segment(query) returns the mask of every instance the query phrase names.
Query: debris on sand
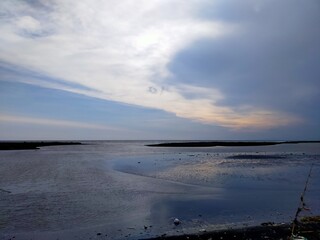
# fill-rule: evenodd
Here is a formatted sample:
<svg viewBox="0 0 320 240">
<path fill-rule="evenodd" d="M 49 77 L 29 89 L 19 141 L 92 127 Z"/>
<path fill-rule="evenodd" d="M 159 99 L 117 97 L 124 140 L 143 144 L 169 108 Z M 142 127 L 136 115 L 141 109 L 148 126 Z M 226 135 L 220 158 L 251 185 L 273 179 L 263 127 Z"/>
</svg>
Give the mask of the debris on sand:
<svg viewBox="0 0 320 240">
<path fill-rule="evenodd" d="M 175 218 L 174 221 L 173 221 L 176 226 L 180 224 L 181 223 L 179 219 L 177 218 Z"/>
</svg>

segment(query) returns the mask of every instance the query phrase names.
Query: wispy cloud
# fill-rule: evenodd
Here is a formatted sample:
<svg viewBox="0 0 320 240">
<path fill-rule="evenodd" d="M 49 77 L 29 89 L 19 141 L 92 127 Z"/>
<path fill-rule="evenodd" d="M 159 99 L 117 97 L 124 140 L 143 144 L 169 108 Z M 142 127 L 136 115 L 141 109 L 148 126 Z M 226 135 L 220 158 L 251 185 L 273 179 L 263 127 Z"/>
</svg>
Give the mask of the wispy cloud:
<svg viewBox="0 0 320 240">
<path fill-rule="evenodd" d="M 38 118 L 22 116 L 12 115 L 1 115 L 0 118 L 0 122 L 5 123 L 29 124 L 37 125 L 52 126 L 64 127 L 73 128 L 94 129 L 101 130 L 115 130 L 115 128 L 110 127 L 102 125 L 92 124 L 80 122 L 72 121 L 60 120 L 54 119 Z"/>
<path fill-rule="evenodd" d="M 58 0 L 19 1 L 15 0 L 3 0 L 0 4 L 0 13 L 2 17 L 0 25 L 2 32 L 0 39 L 0 61 L 36 72 L 42 75 L 61 80 L 68 84 L 44 81 L 39 78 L 27 78 L 18 80 L 50 88 L 55 88 L 82 94 L 93 97 L 162 110 L 172 113 L 179 117 L 186 118 L 200 122 L 234 128 L 257 128 L 287 125 L 296 121 L 295 117 L 265 109 L 258 109 L 253 106 L 242 108 L 236 108 L 219 106 L 217 102 L 225 97 L 218 89 L 197 87 L 192 85 L 183 85 L 168 81 L 171 74 L 167 67 L 175 54 L 196 40 L 203 38 L 218 38 L 227 34 L 231 34 L 238 29 L 235 25 L 218 21 L 199 19 L 197 11 L 209 1 L 158 0 L 154 1 L 144 0 L 133 1 L 127 0 L 118 1 L 114 0 L 105 1 L 91 0 L 74 1 Z M 71 84 L 78 84 L 86 88 L 77 88 Z"/>
</svg>

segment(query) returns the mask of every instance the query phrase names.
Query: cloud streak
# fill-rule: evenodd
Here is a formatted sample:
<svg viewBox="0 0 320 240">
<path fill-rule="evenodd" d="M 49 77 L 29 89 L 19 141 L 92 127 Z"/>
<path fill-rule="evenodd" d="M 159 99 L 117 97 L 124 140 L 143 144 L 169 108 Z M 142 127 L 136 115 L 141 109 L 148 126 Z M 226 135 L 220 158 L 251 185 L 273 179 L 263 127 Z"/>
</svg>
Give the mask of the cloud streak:
<svg viewBox="0 0 320 240">
<path fill-rule="evenodd" d="M 101 125 L 93 124 L 86 123 L 73 121 L 59 120 L 53 119 L 37 118 L 21 116 L 13 115 L 1 115 L 0 118 L 0 122 L 7 123 L 28 124 L 38 125 L 51 126 L 65 127 L 72 128 L 92 129 L 101 130 L 115 130 L 115 128 L 105 126 Z"/>
<path fill-rule="evenodd" d="M 186 48 L 195 41 L 203 38 L 216 39 L 238 31 L 236 24 L 199 18 L 198 11 L 211 1 L 202 1 L 162 0 L 150 1 L 146 0 L 132 1 L 127 0 L 119 1 L 112 0 L 106 1 L 90 0 L 77 1 L 54 0 L 30 1 L 5 0 L 0 3 L 1 15 L 0 60 L 7 64 L 36 72 L 40 75 L 61 80 L 66 84 L 47 81 L 38 78 L 30 77 L 15 79 L 31 84 L 73 92 L 92 97 L 161 110 L 172 113 L 177 116 L 208 124 L 214 124 L 235 129 L 244 128 L 267 128 L 292 124 L 298 121 L 296 117 L 268 109 L 261 109 L 254 106 L 242 106 L 235 108 L 228 106 L 221 106 L 217 103 L 227 97 L 217 88 L 200 87 L 189 84 L 180 84 L 168 81 L 173 73 L 169 71 L 167 66 L 177 53 Z M 84 87 L 78 88 L 72 84 L 77 84 Z"/>
</svg>

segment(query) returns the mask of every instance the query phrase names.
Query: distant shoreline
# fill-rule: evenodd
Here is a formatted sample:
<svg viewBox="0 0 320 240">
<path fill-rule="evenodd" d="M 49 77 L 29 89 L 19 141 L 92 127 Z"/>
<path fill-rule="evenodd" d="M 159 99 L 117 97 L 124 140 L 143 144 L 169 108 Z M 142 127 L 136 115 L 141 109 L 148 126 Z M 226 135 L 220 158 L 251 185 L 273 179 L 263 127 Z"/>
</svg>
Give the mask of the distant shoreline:
<svg viewBox="0 0 320 240">
<path fill-rule="evenodd" d="M 5 142 L 0 142 L 0 150 L 30 150 L 39 149 L 39 147 L 50 146 L 69 145 L 79 145 L 83 144 L 79 142 L 75 142 L 57 141 L 7 141 Z"/>
<path fill-rule="evenodd" d="M 320 141 L 179 141 L 175 142 L 170 142 L 154 144 L 149 144 L 144 146 L 153 147 L 208 147 L 223 146 L 227 147 L 256 146 L 267 146 L 283 144 L 288 144 L 311 143 L 320 143 Z M 0 150 L 33 150 L 38 149 L 41 147 L 48 146 L 71 145 L 82 145 L 82 142 L 72 141 L 0 141 Z"/>
<path fill-rule="evenodd" d="M 309 143 L 320 143 L 320 141 L 197 141 L 193 142 L 174 142 L 155 144 L 150 144 L 145 146 L 154 147 L 206 147 L 225 146 L 229 147 L 236 146 L 267 146 L 271 145 L 288 144 Z"/>
</svg>

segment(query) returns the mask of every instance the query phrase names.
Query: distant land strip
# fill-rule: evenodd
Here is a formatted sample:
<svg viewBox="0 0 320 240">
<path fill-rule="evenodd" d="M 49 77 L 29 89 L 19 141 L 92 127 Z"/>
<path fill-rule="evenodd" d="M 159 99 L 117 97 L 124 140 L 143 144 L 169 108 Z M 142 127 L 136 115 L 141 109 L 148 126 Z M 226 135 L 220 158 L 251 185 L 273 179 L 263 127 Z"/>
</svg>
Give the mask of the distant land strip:
<svg viewBox="0 0 320 240">
<path fill-rule="evenodd" d="M 320 143 L 320 141 L 201 141 L 197 142 L 171 142 L 169 143 L 151 144 L 145 146 L 154 147 L 207 147 L 224 146 L 228 146 L 226 147 L 233 146 L 266 146 L 270 145 L 287 144 L 309 143 Z"/>
<path fill-rule="evenodd" d="M 79 142 L 73 142 L 53 141 L 9 141 L 3 142 L 4 141 L 0 142 L 0 150 L 26 150 L 39 149 L 39 147 L 50 146 L 69 145 L 81 145 L 81 143 Z"/>
</svg>

